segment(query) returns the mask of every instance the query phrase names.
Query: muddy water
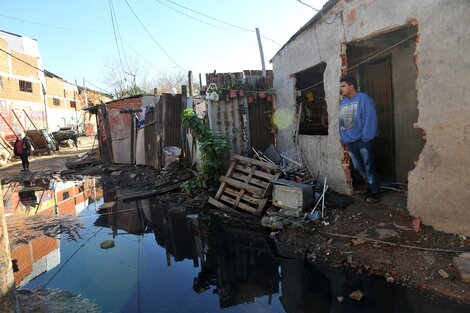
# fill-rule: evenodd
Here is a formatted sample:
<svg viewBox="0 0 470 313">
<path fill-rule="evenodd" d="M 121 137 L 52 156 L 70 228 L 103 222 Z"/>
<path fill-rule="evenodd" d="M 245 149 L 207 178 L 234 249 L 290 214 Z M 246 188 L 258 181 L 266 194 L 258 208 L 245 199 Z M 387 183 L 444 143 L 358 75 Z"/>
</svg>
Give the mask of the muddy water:
<svg viewBox="0 0 470 313">
<path fill-rule="evenodd" d="M 357 275 L 342 268 L 308 264 L 295 256 L 289 248 L 271 241 L 255 219 L 222 219 L 206 211 L 182 213 L 169 208 L 170 204 L 152 200 L 144 200 L 128 203 L 119 202 L 104 209 L 99 209 L 103 203 L 113 201 L 115 192 L 95 188 L 94 181 L 42 185 L 43 190 L 27 188 L 29 195 L 18 195 L 24 188 L 20 186 L 10 192 L 10 204 L 18 203 L 6 208 L 11 217 L 17 214 L 42 214 L 54 216 L 66 214 L 81 225 L 74 230 L 74 237 L 63 233 L 58 239 L 40 235 L 22 244 L 18 244 L 12 253 L 17 267 L 15 278 L 22 289 L 44 288 L 48 290 L 60 290 L 84 299 L 103 312 L 353 312 L 470 312 L 468 308 L 385 282 L 380 278 Z M 361 290 L 365 295 L 361 301 L 350 300 L 346 295 L 355 290 Z M 39 206 L 40 201 L 49 201 L 47 205 Z M 48 308 L 55 307 L 51 298 Z M 337 296 L 345 297 L 343 302 L 338 301 Z M 40 195 L 53 190 L 49 196 Z"/>
</svg>

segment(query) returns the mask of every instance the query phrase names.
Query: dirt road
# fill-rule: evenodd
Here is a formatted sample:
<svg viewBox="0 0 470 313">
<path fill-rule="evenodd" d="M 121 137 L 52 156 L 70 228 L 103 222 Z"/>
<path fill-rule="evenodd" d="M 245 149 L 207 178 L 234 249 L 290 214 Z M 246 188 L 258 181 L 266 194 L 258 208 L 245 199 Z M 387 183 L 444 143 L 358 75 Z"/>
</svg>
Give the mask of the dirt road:
<svg viewBox="0 0 470 313">
<path fill-rule="evenodd" d="M 38 172 L 41 171 L 50 171 L 59 172 L 62 170 L 66 169 L 66 162 L 71 158 L 82 155 L 94 147 L 97 147 L 97 142 L 95 141 L 93 136 L 89 137 L 79 137 L 79 148 L 71 147 L 73 148 L 61 148 L 56 154 L 49 156 L 36 156 L 30 157 L 30 170 Z M 9 180 L 21 174 L 21 162 L 18 158 L 18 161 L 12 162 L 5 166 L 0 168 L 0 178 L 2 181 Z"/>
</svg>

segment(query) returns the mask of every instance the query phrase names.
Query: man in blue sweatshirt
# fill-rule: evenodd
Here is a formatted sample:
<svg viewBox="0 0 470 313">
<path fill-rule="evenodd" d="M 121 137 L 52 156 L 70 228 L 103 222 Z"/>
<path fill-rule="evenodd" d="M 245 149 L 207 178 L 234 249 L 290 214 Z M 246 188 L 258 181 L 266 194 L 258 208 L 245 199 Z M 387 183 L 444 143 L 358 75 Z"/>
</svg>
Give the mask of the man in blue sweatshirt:
<svg viewBox="0 0 470 313">
<path fill-rule="evenodd" d="M 365 200 L 372 203 L 380 201 L 380 197 L 375 168 L 374 151 L 373 142 L 378 133 L 376 109 L 374 101 L 367 94 L 357 91 L 357 80 L 351 76 L 346 76 L 340 79 L 340 90 L 343 98 L 339 106 L 339 123 L 340 139 L 342 143 L 346 145 L 349 155 L 356 170 L 368 184 L 369 189 Z"/>
</svg>

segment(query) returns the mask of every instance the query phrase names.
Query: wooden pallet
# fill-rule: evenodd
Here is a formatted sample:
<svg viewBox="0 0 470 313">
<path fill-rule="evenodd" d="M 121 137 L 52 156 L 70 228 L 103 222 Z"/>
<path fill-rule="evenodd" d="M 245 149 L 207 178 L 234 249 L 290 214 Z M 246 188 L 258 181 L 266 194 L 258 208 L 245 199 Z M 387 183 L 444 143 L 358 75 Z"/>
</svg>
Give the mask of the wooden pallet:
<svg viewBox="0 0 470 313">
<path fill-rule="evenodd" d="M 230 157 L 232 162 L 225 176 L 220 177 L 221 184 L 216 195 L 209 198 L 209 203 L 223 210 L 232 211 L 237 208 L 260 216 L 264 208 L 272 191 L 272 181 L 278 178 L 280 174 L 279 166 L 234 154 Z"/>
</svg>

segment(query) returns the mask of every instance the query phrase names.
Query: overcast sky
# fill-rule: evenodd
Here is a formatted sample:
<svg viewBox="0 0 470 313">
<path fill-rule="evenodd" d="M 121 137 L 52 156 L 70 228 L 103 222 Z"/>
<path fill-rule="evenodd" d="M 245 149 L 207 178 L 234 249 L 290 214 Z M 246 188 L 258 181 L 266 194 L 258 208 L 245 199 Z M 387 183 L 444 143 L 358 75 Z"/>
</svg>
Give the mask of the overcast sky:
<svg viewBox="0 0 470 313">
<path fill-rule="evenodd" d="M 304 4 L 296 0 L 239 0 L 235 1 L 219 0 L 126 0 L 111 0 L 114 11 L 114 33 L 109 0 L 0 0 L 0 29 L 9 32 L 37 39 L 45 68 L 73 83 L 76 78 L 81 85 L 83 77 L 106 90 L 102 72 L 106 66 L 116 67 L 122 72 L 132 68 L 132 63 L 138 62 L 149 74 L 150 78 L 155 77 L 161 72 L 184 71 L 192 70 L 195 75 L 211 72 L 234 72 L 246 69 L 261 69 L 259 51 L 255 31 L 256 26 L 260 29 L 267 68 L 271 68 L 269 61 L 287 40 L 316 13 L 311 7 L 321 9 L 326 0 L 303 0 Z"/>
</svg>

